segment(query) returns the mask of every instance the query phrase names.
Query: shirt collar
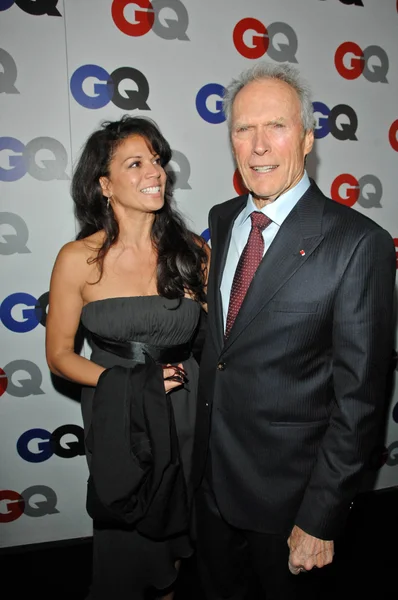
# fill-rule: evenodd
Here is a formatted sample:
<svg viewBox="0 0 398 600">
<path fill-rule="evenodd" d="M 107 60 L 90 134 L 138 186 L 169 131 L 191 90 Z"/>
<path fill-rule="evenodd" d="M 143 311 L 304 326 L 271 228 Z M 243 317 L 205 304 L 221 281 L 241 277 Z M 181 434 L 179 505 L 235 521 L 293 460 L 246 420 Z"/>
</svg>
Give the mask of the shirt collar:
<svg viewBox="0 0 398 600">
<path fill-rule="evenodd" d="M 301 179 L 295 186 L 280 196 L 276 201 L 264 206 L 261 210 L 266 216 L 279 226 L 281 226 L 283 222 L 310 185 L 310 181 L 307 173 L 305 170 L 303 176 Z M 248 219 L 253 211 L 259 211 L 259 210 L 254 203 L 252 194 L 249 194 L 244 210 L 241 213 L 238 218 L 237 225 L 240 226 Z"/>
</svg>

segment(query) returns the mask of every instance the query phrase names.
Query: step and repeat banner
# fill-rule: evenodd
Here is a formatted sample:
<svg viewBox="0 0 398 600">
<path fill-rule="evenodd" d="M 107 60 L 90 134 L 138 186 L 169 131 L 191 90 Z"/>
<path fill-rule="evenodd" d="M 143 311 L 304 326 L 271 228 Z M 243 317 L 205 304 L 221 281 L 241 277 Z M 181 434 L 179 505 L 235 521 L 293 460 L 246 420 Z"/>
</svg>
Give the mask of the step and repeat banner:
<svg viewBox="0 0 398 600">
<path fill-rule="evenodd" d="M 51 377 L 46 363 L 44 345 L 49 283 L 53 263 L 61 246 L 75 237 L 76 227 L 69 190 L 72 170 L 86 137 L 105 120 L 116 120 L 126 113 L 147 116 L 156 121 L 173 149 L 172 169 L 177 173 L 175 199 L 191 228 L 208 239 L 207 218 L 210 207 L 244 191 L 231 157 L 227 128 L 221 106 L 222 91 L 232 78 L 259 59 L 296 64 L 312 88 L 317 122 L 315 147 L 308 160 L 308 170 L 325 194 L 374 220 L 389 231 L 398 244 L 398 219 L 396 181 L 398 150 L 398 1 L 387 0 L 141 0 L 0 0 L 0 356 L 0 548 L 91 536 L 91 522 L 85 511 L 87 468 L 85 460 L 78 388 Z M 373 490 L 398 485 L 398 394 L 393 383 L 384 439 L 374 453 L 369 474 Z"/>
</svg>

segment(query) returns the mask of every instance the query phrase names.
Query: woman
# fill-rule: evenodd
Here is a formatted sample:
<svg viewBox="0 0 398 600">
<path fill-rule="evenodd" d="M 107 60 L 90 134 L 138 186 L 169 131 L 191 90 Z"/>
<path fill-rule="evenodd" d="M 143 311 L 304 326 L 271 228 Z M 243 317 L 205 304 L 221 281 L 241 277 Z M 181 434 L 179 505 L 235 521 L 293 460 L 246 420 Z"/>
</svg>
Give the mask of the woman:
<svg viewBox="0 0 398 600">
<path fill-rule="evenodd" d="M 46 329 L 46 351 L 48 365 L 53 373 L 83 385 L 82 410 L 87 443 L 93 426 L 93 408 L 98 406 L 96 397 L 101 383 L 116 366 L 130 368 L 149 360 L 162 363 L 160 382 L 163 398 L 170 399 L 184 478 L 189 490 L 190 464 L 194 426 L 198 364 L 187 349 L 197 332 L 201 309 L 205 304 L 205 289 L 209 250 L 204 241 L 188 230 L 172 205 L 170 176 L 164 171 L 171 158 L 171 147 L 151 120 L 125 115 L 120 121 L 106 122 L 88 138 L 73 176 L 72 193 L 77 217 L 82 227 L 76 241 L 68 243 L 60 250 L 51 276 L 49 310 Z M 180 559 L 192 555 L 192 549 L 186 531 L 163 539 L 154 539 L 142 534 L 139 525 L 98 521 L 94 517 L 92 598 L 142 598 L 151 586 L 159 591 L 160 597 L 171 600 Z M 81 321 L 91 339 L 92 353 L 90 361 L 74 352 L 74 339 Z M 170 347 L 175 350 L 184 348 L 183 359 L 166 351 Z M 90 472 L 94 459 L 88 446 L 87 456 Z M 110 396 L 106 401 L 111 411 L 113 402 Z"/>
</svg>

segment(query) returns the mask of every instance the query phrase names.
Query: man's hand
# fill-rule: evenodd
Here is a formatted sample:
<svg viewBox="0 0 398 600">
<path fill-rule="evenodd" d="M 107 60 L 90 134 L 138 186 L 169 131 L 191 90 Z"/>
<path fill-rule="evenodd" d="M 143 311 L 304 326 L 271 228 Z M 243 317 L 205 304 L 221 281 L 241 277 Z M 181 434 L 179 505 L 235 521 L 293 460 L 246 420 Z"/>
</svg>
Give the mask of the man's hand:
<svg viewBox="0 0 398 600">
<path fill-rule="evenodd" d="M 302 572 L 308 571 L 315 567 L 320 568 L 332 562 L 334 553 L 334 542 L 320 539 L 308 534 L 297 526 L 294 526 L 288 540 L 288 545 L 290 550 L 288 566 L 291 573 L 296 575 Z"/>
</svg>

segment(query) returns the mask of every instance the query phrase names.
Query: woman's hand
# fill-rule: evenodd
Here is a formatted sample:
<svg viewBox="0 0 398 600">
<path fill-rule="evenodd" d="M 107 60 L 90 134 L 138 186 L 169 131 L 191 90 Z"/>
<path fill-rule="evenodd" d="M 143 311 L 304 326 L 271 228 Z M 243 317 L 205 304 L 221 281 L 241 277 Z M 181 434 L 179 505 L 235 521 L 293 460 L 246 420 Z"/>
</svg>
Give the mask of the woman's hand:
<svg viewBox="0 0 398 600">
<path fill-rule="evenodd" d="M 181 363 L 177 366 L 168 364 L 163 366 L 164 385 L 166 393 L 170 392 L 174 389 L 180 387 L 188 381 L 185 371 Z"/>
</svg>

